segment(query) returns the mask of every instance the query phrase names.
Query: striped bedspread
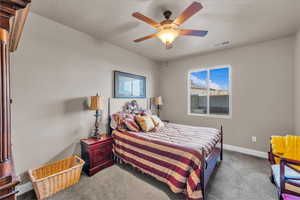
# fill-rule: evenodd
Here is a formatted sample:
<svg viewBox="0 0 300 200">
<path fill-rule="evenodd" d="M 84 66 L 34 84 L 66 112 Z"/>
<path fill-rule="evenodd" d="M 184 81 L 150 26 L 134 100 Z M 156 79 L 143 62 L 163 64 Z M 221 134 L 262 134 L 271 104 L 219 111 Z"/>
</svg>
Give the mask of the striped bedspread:
<svg viewBox="0 0 300 200">
<path fill-rule="evenodd" d="M 205 150 L 205 154 L 208 155 L 216 145 L 220 139 L 220 135 L 219 130 L 211 128 L 196 127 L 167 123 L 165 127 L 158 132 L 137 133 L 137 132 L 122 131 L 114 130 L 113 135 L 115 142 L 113 152 L 125 162 L 130 164 L 142 171 L 167 184 L 174 193 L 185 193 L 188 200 L 201 200 L 203 196 L 200 183 L 202 148 Z"/>
</svg>

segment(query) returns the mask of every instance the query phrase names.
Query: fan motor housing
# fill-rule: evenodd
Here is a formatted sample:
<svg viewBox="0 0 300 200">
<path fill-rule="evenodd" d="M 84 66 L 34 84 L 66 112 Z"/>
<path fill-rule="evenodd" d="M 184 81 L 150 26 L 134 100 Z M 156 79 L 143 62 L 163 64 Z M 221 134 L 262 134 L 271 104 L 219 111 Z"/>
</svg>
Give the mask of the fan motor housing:
<svg viewBox="0 0 300 200">
<path fill-rule="evenodd" d="M 168 10 L 163 13 L 163 14 L 166 19 L 169 20 L 172 14 L 173 13 L 169 10 Z"/>
<path fill-rule="evenodd" d="M 162 25 L 166 25 L 174 23 L 173 22 L 173 20 L 165 20 L 160 23 Z"/>
</svg>

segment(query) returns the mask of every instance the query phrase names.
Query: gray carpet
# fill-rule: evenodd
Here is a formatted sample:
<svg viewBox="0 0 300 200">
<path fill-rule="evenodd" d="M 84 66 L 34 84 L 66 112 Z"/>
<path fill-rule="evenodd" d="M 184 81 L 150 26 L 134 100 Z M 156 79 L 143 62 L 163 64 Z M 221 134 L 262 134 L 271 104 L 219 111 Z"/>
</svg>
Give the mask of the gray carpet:
<svg viewBox="0 0 300 200">
<path fill-rule="evenodd" d="M 136 171 L 130 167 L 125 165 L 120 166 L 115 165 L 98 173 L 92 177 L 82 176 L 79 183 L 59 193 L 48 199 L 55 200 L 65 200 L 69 199 L 76 200 L 160 200 L 183 200 L 185 196 L 172 193 L 165 184 L 159 182 L 149 176 Z M 225 151 L 224 160 L 211 179 L 208 188 L 208 196 L 207 200 L 277 200 L 275 188 L 269 181 L 269 168 L 267 160 L 232 152 Z M 20 200 L 27 200 L 36 199 L 33 192 L 29 192 L 17 198 Z"/>
</svg>

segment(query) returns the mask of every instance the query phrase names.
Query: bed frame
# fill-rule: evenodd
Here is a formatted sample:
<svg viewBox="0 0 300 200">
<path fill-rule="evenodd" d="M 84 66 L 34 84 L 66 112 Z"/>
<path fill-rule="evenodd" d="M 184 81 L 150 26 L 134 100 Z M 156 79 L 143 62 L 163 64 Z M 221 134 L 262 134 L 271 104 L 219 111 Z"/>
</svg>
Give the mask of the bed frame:
<svg viewBox="0 0 300 200">
<path fill-rule="evenodd" d="M 203 200 L 207 199 L 206 198 L 206 191 L 207 185 L 209 182 L 211 176 L 214 172 L 217 167 L 219 166 L 223 159 L 223 126 L 221 125 L 220 129 L 220 133 L 221 137 L 216 146 L 213 150 L 209 155 L 205 155 L 205 152 L 203 148 L 202 151 L 202 158 L 201 165 L 201 169 L 205 169 L 201 171 L 200 179 L 201 181 L 201 187 L 200 185 L 203 195 Z M 112 133 L 112 129 L 110 127 L 110 119 L 111 121 L 110 114 L 114 114 L 117 109 L 116 108 L 112 109 L 112 104 L 112 99 L 110 99 L 109 102 L 109 115 L 108 119 L 109 133 L 110 135 Z M 121 158 L 116 155 L 114 155 L 114 159 L 116 163 L 121 164 L 125 163 L 124 161 L 123 163 L 122 158 Z M 146 104 L 146 108 L 148 108 L 148 103 L 147 105 L 148 100 L 145 100 Z M 123 102 L 127 100 L 121 99 L 122 103 Z M 134 99 L 129 100 L 130 101 Z M 141 101 L 140 98 L 139 101 Z M 116 101 L 117 100 L 113 100 L 114 101 Z"/>
<path fill-rule="evenodd" d="M 219 164 L 222 162 L 223 158 L 223 127 L 221 124 L 220 133 L 221 137 L 219 142 L 217 144 L 213 151 L 208 155 L 206 156 L 204 151 L 203 149 L 202 151 L 202 155 L 205 155 L 205 156 L 202 156 L 202 160 L 201 165 L 202 163 L 201 169 L 205 169 L 201 171 L 201 187 L 203 195 L 203 200 L 207 199 L 206 198 L 206 187 L 209 181 L 211 176 Z M 219 143 L 220 147 L 220 148 L 217 147 Z"/>
</svg>

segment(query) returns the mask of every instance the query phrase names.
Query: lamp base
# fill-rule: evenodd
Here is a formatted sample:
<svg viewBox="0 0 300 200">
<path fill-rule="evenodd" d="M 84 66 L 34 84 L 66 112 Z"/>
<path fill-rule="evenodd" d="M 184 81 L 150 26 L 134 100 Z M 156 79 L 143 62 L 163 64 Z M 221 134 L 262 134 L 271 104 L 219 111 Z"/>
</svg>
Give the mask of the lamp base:
<svg viewBox="0 0 300 200">
<path fill-rule="evenodd" d="M 157 105 L 157 116 L 160 117 L 160 105 Z"/>
<path fill-rule="evenodd" d="M 91 137 L 95 138 L 99 138 L 100 137 L 99 128 L 99 117 L 101 117 L 101 115 L 99 111 L 100 110 L 96 110 L 95 117 L 96 118 L 95 121 L 95 126 L 94 135 Z"/>
<path fill-rule="evenodd" d="M 104 134 L 100 134 L 89 137 L 89 138 L 99 140 L 100 139 L 101 140 L 106 138 L 109 136 L 107 134 L 103 133 Z"/>
<path fill-rule="evenodd" d="M 101 134 L 96 134 L 98 135 L 94 135 L 89 138 L 96 139 L 100 139 L 102 137 Z"/>
</svg>

